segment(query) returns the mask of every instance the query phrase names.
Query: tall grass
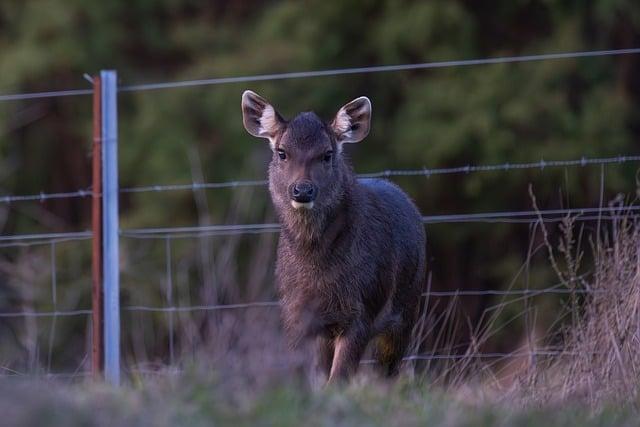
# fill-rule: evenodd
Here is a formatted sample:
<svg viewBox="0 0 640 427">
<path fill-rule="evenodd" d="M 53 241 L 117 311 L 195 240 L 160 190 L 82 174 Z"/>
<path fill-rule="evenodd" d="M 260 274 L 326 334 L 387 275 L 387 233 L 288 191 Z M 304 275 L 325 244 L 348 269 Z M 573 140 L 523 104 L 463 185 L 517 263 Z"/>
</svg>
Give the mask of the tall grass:
<svg viewBox="0 0 640 427">
<path fill-rule="evenodd" d="M 451 325 L 460 301 L 453 298 L 434 316 L 433 303 L 427 299 L 422 318 L 415 330 L 412 353 L 456 354 L 456 359 L 441 361 L 407 362 L 400 380 L 391 384 L 374 375 L 369 365 L 363 365 L 359 376 L 345 389 L 323 388 L 311 368 L 313 355 L 308 349 L 290 350 L 281 331 L 277 310 L 256 309 L 241 312 L 221 311 L 206 316 L 176 315 L 176 355 L 172 365 L 165 357 L 155 360 L 148 355 L 145 331 L 153 331 L 155 323 L 143 324 L 131 316 L 132 334 L 126 338 L 133 351 L 126 356 L 126 386 L 116 390 L 89 381 L 75 380 L 69 385 L 55 379 L 56 393 L 51 393 L 51 383 L 0 379 L 0 411 L 19 424 L 38 424 L 48 419 L 65 423 L 76 422 L 99 425 L 111 423 L 110 414 L 117 411 L 116 424 L 129 425 L 150 422 L 160 425 L 241 421 L 245 423 L 296 425 L 302 417 L 314 417 L 309 424 L 420 424 L 428 421 L 441 425 L 538 424 L 555 425 L 586 423 L 597 425 L 634 425 L 637 415 L 640 381 L 640 222 L 620 208 L 615 220 L 594 223 L 591 232 L 568 217 L 560 225 L 561 234 L 557 241 L 547 229 L 539 224 L 521 271 L 524 275 L 533 256 L 545 252 L 561 283 L 571 291 L 557 317 L 558 323 L 548 334 L 537 330 L 535 317 L 524 322 L 532 334 L 517 337 L 510 350 L 528 351 L 553 347 L 561 352 L 558 356 L 537 359 L 527 356 L 489 362 L 472 356 L 486 349 L 501 327 L 510 301 L 500 301 L 487 309 L 481 325 L 467 325 L 473 338 L 462 346 L 454 337 L 457 325 Z M 261 295 L 258 278 L 255 287 L 244 291 L 252 296 Z M 263 270 L 271 258 L 265 255 L 257 261 Z M 526 308 L 512 317 L 528 317 L 533 311 Z M 164 329 L 165 313 L 155 321 Z M 167 336 L 153 337 L 164 347 Z M 273 242 L 265 241 L 265 253 Z"/>
<path fill-rule="evenodd" d="M 524 392 L 525 400 L 540 403 L 582 402 L 595 409 L 607 402 L 637 406 L 640 387 L 640 279 L 640 223 L 621 207 L 617 217 L 607 228 L 600 223 L 594 239 L 590 239 L 590 249 L 593 255 L 593 273 L 588 280 L 577 282 L 589 293 L 572 295 L 567 310 L 572 320 L 560 331 L 565 357 L 557 357 L 531 371 Z M 570 222 L 565 225 L 564 237 L 557 250 L 564 257 L 565 271 L 557 272 L 565 280 L 576 276 L 583 254 L 572 234 L 573 226 Z M 555 261 L 552 249 L 550 257 Z"/>
</svg>

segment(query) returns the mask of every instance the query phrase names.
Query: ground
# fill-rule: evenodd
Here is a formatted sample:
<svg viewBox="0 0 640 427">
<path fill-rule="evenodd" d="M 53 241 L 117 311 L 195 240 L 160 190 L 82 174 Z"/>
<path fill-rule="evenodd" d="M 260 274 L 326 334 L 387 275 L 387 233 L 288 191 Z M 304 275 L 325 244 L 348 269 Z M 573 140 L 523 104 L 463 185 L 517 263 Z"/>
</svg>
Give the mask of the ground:
<svg viewBox="0 0 640 427">
<path fill-rule="evenodd" d="M 107 425 L 111 426 L 164 425 L 209 425 L 346 426 L 428 425 L 433 426 L 565 426 L 569 425 L 594 426 L 625 426 L 638 425 L 637 412 L 630 408 L 612 408 L 595 411 L 580 406 L 538 407 L 524 408 L 513 401 L 486 403 L 463 402 L 454 393 L 442 391 L 413 380 L 402 380 L 393 384 L 381 384 L 369 381 L 360 381 L 345 387 L 312 391 L 305 387 L 288 384 L 273 385 L 257 391 L 249 385 L 232 387 L 221 383 L 214 376 L 182 374 L 178 376 L 155 378 L 139 378 L 117 388 L 90 381 L 61 382 L 57 380 L 28 380 L 12 378 L 0 380 L 0 412 L 6 425 L 32 426 L 51 425 Z"/>
</svg>

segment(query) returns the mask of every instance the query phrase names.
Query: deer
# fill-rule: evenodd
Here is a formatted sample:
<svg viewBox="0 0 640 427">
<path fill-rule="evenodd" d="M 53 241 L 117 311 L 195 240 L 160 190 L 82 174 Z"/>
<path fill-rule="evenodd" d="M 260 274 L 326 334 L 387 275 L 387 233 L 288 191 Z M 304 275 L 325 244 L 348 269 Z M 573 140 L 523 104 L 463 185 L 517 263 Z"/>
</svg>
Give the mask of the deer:
<svg viewBox="0 0 640 427">
<path fill-rule="evenodd" d="M 343 144 L 359 143 L 369 134 L 372 112 L 371 101 L 363 95 L 341 107 L 331 122 L 326 122 L 313 112 L 303 112 L 286 121 L 267 100 L 249 89 L 243 93 L 241 102 L 244 128 L 251 135 L 268 141 L 272 154 L 268 169 L 268 189 L 281 226 L 275 270 L 276 285 L 284 330 L 292 347 L 307 342 L 314 347 L 315 365 L 329 384 L 347 382 L 356 372 L 369 344 L 382 377 L 397 377 L 417 319 L 426 271 L 426 237 L 421 215 L 411 199 L 396 185 L 385 179 L 358 179 L 343 151 Z"/>
</svg>

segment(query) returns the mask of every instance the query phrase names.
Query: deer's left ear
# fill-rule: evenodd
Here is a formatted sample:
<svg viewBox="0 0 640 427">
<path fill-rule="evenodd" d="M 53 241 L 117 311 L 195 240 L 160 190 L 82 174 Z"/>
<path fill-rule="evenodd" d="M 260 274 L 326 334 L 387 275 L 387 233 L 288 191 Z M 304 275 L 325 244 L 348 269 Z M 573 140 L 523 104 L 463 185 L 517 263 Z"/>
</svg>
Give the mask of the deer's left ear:
<svg viewBox="0 0 640 427">
<path fill-rule="evenodd" d="M 355 143 L 360 141 L 366 137 L 369 133 L 372 109 L 370 100 L 364 96 L 355 99 L 342 107 L 338 112 L 330 125 L 336 137 L 337 143 Z"/>
</svg>

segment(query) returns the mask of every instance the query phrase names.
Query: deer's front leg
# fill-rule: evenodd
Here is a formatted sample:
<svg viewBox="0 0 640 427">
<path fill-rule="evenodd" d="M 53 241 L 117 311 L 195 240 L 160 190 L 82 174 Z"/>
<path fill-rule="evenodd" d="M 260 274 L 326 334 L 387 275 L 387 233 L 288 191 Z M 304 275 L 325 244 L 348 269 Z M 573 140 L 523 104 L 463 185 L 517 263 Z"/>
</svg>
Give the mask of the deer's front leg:
<svg viewBox="0 0 640 427">
<path fill-rule="evenodd" d="M 332 365 L 334 354 L 334 342 L 332 338 L 324 337 L 318 337 L 316 342 L 317 358 L 317 365 L 319 369 L 324 376 L 325 380 L 329 378 L 330 373 Z"/>
<path fill-rule="evenodd" d="M 370 337 L 371 325 L 360 323 L 354 325 L 343 334 L 337 337 L 334 344 L 334 354 L 333 361 L 329 378 L 329 383 L 334 383 L 346 380 L 351 376 L 356 373 L 362 356 L 365 350 Z"/>
</svg>

